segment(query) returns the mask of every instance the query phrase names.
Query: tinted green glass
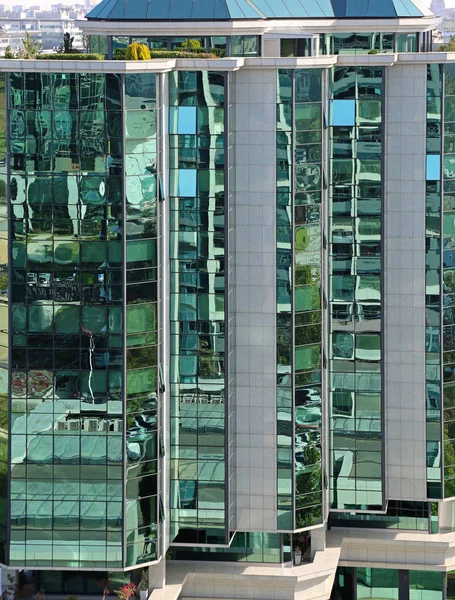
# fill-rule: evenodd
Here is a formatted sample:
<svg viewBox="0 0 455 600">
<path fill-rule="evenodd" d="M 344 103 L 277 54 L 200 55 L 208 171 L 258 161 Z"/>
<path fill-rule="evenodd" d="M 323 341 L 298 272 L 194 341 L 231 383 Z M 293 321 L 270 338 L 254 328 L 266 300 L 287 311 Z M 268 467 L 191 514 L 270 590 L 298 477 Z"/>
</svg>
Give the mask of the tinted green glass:
<svg viewBox="0 0 455 600">
<path fill-rule="evenodd" d="M 382 166 L 382 142 L 381 105 L 383 81 L 382 69 L 356 68 L 334 69 L 334 96 L 331 135 L 333 139 L 332 154 L 330 229 L 330 326 L 332 342 L 330 352 L 330 404 L 331 418 L 330 425 L 334 442 L 330 457 L 332 477 L 330 504 L 335 508 L 376 509 L 382 507 L 382 453 L 381 388 L 382 352 L 380 335 L 381 319 L 381 256 Z M 391 41 L 377 34 L 359 34 L 370 48 Z M 373 152 L 363 152 L 365 142 Z"/>
<path fill-rule="evenodd" d="M 12 352 L 21 368 L 14 371 L 12 379 L 12 403 L 20 402 L 27 412 L 13 421 L 11 449 L 11 480 L 24 485 L 11 502 L 11 519 L 25 530 L 25 537 L 15 536 L 10 545 L 10 565 L 66 567 L 123 567 L 121 538 L 112 542 L 107 553 L 106 537 L 109 530 L 122 528 L 121 496 L 117 483 L 123 461 L 121 396 L 123 357 L 121 347 L 114 350 L 110 342 L 110 334 L 122 332 L 122 273 L 118 270 L 122 260 L 121 245 L 116 241 L 122 221 L 122 209 L 113 206 L 106 192 L 116 174 L 114 165 L 108 162 L 106 109 L 112 122 L 121 123 L 121 102 L 115 108 L 109 103 L 120 89 L 114 76 L 107 75 L 43 74 L 11 75 L 10 116 L 10 151 L 13 171 L 28 173 L 11 178 L 12 194 L 18 203 L 13 209 L 13 225 L 17 246 L 14 280 L 17 287 L 11 299 L 13 330 L 22 331 L 22 336 L 12 336 Z M 23 221 L 24 209 L 31 217 L 26 227 Z M 6 232 L 0 219 L 0 238 Z"/>
<path fill-rule="evenodd" d="M 356 568 L 357 599 L 372 598 L 376 598 L 386 597 L 394 600 L 398 600 L 399 596 L 398 583 L 398 579 L 399 575 L 398 570 L 361 568 Z"/>
<path fill-rule="evenodd" d="M 319 205 L 321 194 L 322 121 L 321 116 L 322 70 L 278 71 L 277 122 L 277 176 L 278 180 L 277 211 L 278 232 L 277 241 L 277 374 L 278 431 L 277 446 L 278 488 L 281 495 L 278 499 L 278 529 L 302 529 L 320 523 L 322 519 L 322 497 L 320 493 L 322 482 L 320 463 L 321 395 L 319 386 L 321 374 L 321 225 Z M 284 184 L 290 187 L 292 193 L 281 194 Z M 295 181 L 291 182 L 292 163 L 295 163 Z M 295 383 L 295 397 L 291 393 L 292 376 Z M 293 405 L 295 409 L 295 423 L 291 425 Z M 307 436 L 302 436 L 302 428 L 312 432 Z M 295 462 L 295 479 L 291 468 Z M 293 121 L 297 131 L 292 130 Z M 284 135 L 282 129 L 290 130 Z M 287 248 L 293 248 L 293 255 Z"/>
<path fill-rule="evenodd" d="M 182 72 L 172 74 L 170 88 L 172 139 L 171 143 L 175 151 L 171 164 L 171 228 L 173 275 L 171 283 L 171 383 L 172 405 L 171 487 L 176 492 L 171 494 L 171 539 L 177 542 L 225 543 L 225 502 L 221 487 L 225 485 L 226 474 L 224 454 L 225 434 L 225 377 L 224 336 L 226 320 L 224 297 L 225 290 L 224 257 L 225 236 L 224 161 L 225 78 L 223 74 L 212 72 Z M 218 260 L 215 270 L 213 256 Z"/>
</svg>

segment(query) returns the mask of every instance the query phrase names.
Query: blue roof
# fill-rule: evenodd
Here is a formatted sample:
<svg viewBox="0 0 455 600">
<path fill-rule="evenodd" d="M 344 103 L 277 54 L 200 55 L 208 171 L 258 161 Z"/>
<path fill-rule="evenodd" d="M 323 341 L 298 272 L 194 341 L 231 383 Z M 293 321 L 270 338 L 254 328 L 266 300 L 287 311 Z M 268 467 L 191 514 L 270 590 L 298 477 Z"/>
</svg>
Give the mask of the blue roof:
<svg viewBox="0 0 455 600">
<path fill-rule="evenodd" d="M 221 20 L 283 18 L 377 18 L 422 17 L 426 15 L 412 0 L 102 0 L 86 17 L 91 20 L 172 21 L 199 20 Z"/>
</svg>

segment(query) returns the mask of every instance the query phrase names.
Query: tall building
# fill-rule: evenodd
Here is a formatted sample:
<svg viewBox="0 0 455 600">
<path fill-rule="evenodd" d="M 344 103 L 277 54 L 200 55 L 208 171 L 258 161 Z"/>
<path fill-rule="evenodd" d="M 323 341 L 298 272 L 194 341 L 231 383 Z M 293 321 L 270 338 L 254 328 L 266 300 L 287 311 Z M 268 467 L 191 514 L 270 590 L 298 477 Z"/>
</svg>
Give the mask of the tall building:
<svg viewBox="0 0 455 600">
<path fill-rule="evenodd" d="M 107 61 L 4 60 L 0 62 L 0 552 L 2 582 L 13 573 L 49 594 L 100 594 L 147 573 L 150 600 L 226 599 L 292 600 L 455 600 L 455 183 L 455 54 L 432 52 L 433 16 L 410 0 L 319 1 L 207 0 L 103 0 L 80 25 Z M 134 40 L 156 49 L 212 53 L 180 58 L 165 54 L 150 62 L 114 60 Z"/>
<path fill-rule="evenodd" d="M 431 0 L 430 9 L 434 15 L 438 17 L 443 15 L 444 12 L 446 7 L 445 6 L 445 0 Z"/>
</svg>

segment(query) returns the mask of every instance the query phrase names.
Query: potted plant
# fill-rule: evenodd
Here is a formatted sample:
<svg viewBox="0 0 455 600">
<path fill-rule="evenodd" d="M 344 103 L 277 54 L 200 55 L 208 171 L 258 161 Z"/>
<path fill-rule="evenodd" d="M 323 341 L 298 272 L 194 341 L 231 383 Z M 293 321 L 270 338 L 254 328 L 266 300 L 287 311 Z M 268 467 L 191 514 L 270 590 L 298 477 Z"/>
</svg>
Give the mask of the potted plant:
<svg viewBox="0 0 455 600">
<path fill-rule="evenodd" d="M 132 581 L 131 583 L 123 585 L 120 589 L 115 591 L 119 599 L 120 600 L 130 600 L 136 593 L 136 586 Z"/>
<path fill-rule="evenodd" d="M 148 569 L 144 569 L 142 572 L 141 576 L 140 589 L 140 600 L 147 600 L 149 595 L 148 588 Z"/>
<path fill-rule="evenodd" d="M 8 599 L 13 600 L 15 600 L 17 593 L 17 589 L 18 587 L 16 582 L 16 578 L 13 574 L 8 574 L 7 576 L 8 584 L 7 591 L 6 595 Z"/>
<path fill-rule="evenodd" d="M 302 551 L 300 547 L 298 546 L 297 545 L 294 549 L 294 564 L 297 566 L 301 564 L 302 556 Z"/>
</svg>

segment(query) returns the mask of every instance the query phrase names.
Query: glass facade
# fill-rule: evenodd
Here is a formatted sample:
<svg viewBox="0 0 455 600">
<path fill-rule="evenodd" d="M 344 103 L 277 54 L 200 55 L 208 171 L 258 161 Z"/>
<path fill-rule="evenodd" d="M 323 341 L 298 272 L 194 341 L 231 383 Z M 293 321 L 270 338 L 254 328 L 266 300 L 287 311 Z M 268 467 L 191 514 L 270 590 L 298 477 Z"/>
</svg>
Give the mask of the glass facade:
<svg viewBox="0 0 455 600">
<path fill-rule="evenodd" d="M 276 118 L 271 114 L 276 160 L 276 298 L 276 338 L 276 413 L 263 417 L 276 423 L 276 487 L 269 491 L 276 513 L 258 497 L 254 502 L 275 519 L 269 528 L 280 533 L 237 532 L 235 481 L 242 457 L 233 458 L 237 440 L 231 426 L 236 417 L 228 335 L 236 335 L 235 308 L 227 300 L 234 289 L 235 248 L 228 247 L 231 182 L 236 183 L 229 157 L 239 108 L 230 111 L 230 82 L 237 84 L 235 72 L 178 70 L 162 73 L 107 73 L 113 63 L 101 63 L 105 73 L 9 73 L 0 77 L 0 307 L 3 322 L 0 366 L 1 434 L 0 560 L 16 568 L 122 570 L 158 560 L 165 553 L 163 480 L 168 476 L 170 559 L 284 563 L 311 534 L 290 534 L 324 525 L 324 497 L 333 512 L 327 527 L 366 527 L 436 532 L 437 499 L 455 497 L 455 368 L 453 299 L 455 295 L 455 185 L 455 67 L 436 65 L 428 67 L 426 174 L 426 444 L 428 495 L 435 503 L 388 501 L 384 491 L 383 314 L 384 95 L 385 67 L 368 66 L 277 70 Z M 353 598 L 402 599 L 405 581 L 411 600 L 443 599 L 441 575 L 376 569 L 356 568 L 350 574 L 340 570 L 337 589 L 343 599 L 350 587 Z M 257 51 L 257 36 L 199 38 L 202 47 L 214 44 L 234 56 Z M 185 48 L 183 38 L 134 38 L 155 47 Z M 169 355 L 169 397 L 163 408 L 163 345 Z M 106 44 L 120 49 L 133 38 L 119 36 Z M 168 229 L 160 242 L 160 216 Z M 79 582 L 82 590 L 92 589 L 92 580 Z M 170 453 L 163 462 L 165 437 Z"/>
<path fill-rule="evenodd" d="M 334 512 L 330 514 L 330 522 L 332 527 L 345 527 L 386 529 L 411 530 L 437 532 L 438 526 L 437 515 L 433 516 L 431 503 L 425 502 L 388 501 L 387 514 L 340 513 Z"/>
<path fill-rule="evenodd" d="M 175 547 L 171 549 L 171 555 L 173 559 L 178 560 L 218 561 L 225 562 L 279 563 L 282 562 L 282 544 L 281 535 L 277 533 L 265 533 L 261 532 L 249 533 L 243 533 L 239 532 L 234 535 L 229 548 L 193 548 L 189 547 L 181 548 Z"/>
<path fill-rule="evenodd" d="M 409 600 L 443 600 L 443 595 L 444 577 L 442 573 L 429 571 L 409 571 Z"/>
<path fill-rule="evenodd" d="M 449 572 L 445 574 L 446 581 L 446 600 L 455 600 L 455 571 L 451 571 L 453 572 Z"/>
<path fill-rule="evenodd" d="M 10 565 L 122 567 L 123 525 L 123 343 L 122 228 L 121 80 L 116 75 L 17 74 L 9 76 L 9 118 L 12 287 L 11 298 L 11 484 L 10 517 L 11 522 Z"/>
<path fill-rule="evenodd" d="M 0 78 L 0 334 L 1 338 L 0 351 L 0 452 L 0 562 L 5 562 L 7 555 L 7 545 L 8 517 L 9 513 L 8 502 L 8 451 L 10 427 L 9 420 L 9 403 L 8 399 L 9 391 L 9 349 L 11 345 L 9 337 L 9 315 L 8 304 L 10 291 L 9 286 L 9 266 L 10 262 L 9 243 L 10 234 L 9 229 L 7 194 L 7 175 L 8 171 L 7 156 L 7 110 L 6 75 L 1 73 Z"/>
<path fill-rule="evenodd" d="M 356 568 L 356 599 L 378 599 L 386 598 L 389 600 L 399 600 L 399 574 L 398 570 L 369 568 Z"/>
<path fill-rule="evenodd" d="M 442 95 L 442 68 L 436 64 L 428 66 L 427 87 L 427 156 L 426 179 L 426 341 L 426 444 L 427 478 L 427 494 L 429 498 L 442 498 L 441 482 L 441 399 L 441 252 L 441 208 L 442 204 L 441 189 Z"/>
<path fill-rule="evenodd" d="M 155 75 L 120 76 L 113 74 L 10 74 L 8 84 L 10 219 L 11 255 L 10 409 L 11 413 L 10 496 L 10 565 L 104 568 L 130 566 L 156 558 L 157 516 L 157 291 L 156 140 Z"/>
<path fill-rule="evenodd" d="M 455 597 L 451 592 L 451 575 L 447 574 L 447 597 L 444 593 L 444 574 L 437 571 L 422 571 L 370 568 L 362 568 L 342 567 L 337 569 L 331 600 L 359 600 L 363 599 L 378 600 L 443 600 L 443 598 L 450 600 Z"/>
<path fill-rule="evenodd" d="M 331 33 L 320 34 L 319 39 L 319 53 L 322 55 L 343 55 L 378 53 L 384 54 L 398 52 L 398 53 L 415 52 L 424 52 L 432 50 L 432 37 L 431 32 L 417 33 L 398 33 L 376 32 L 372 33 L 362 32 L 342 32 L 333 34 Z"/>
<path fill-rule="evenodd" d="M 292 185 L 293 151 L 292 117 L 293 111 L 293 70 L 279 70 L 278 74 L 277 87 L 277 208 L 276 216 L 277 226 L 277 269 L 276 276 L 277 294 L 276 298 L 277 306 L 277 494 L 277 508 L 278 512 L 277 527 L 282 530 L 292 530 L 294 522 L 293 513 L 293 497 L 294 493 L 293 474 L 293 434 L 292 430 L 293 412 L 293 357 L 292 304 L 293 271 L 292 266 Z"/>
<path fill-rule="evenodd" d="M 327 55 L 350 54 L 368 54 L 371 50 L 375 50 L 380 53 L 393 53 L 395 50 L 395 34 L 382 32 L 370 33 L 362 32 L 350 33 L 339 33 L 333 34 L 329 33 L 320 35 L 320 54 Z"/>
<path fill-rule="evenodd" d="M 443 156 L 442 165 L 443 179 L 442 250 L 443 254 L 442 261 L 443 276 L 442 280 L 443 342 L 442 346 L 443 350 L 443 405 L 444 413 L 443 422 L 444 444 L 444 497 L 455 497 L 455 491 L 455 352 L 455 229 L 454 225 L 455 207 L 455 182 L 454 178 L 455 158 L 455 146 L 453 142 L 455 138 L 455 66 L 448 63 L 445 67 L 444 104 L 443 112 L 444 126 Z"/>
<path fill-rule="evenodd" d="M 147 45 L 150 50 L 186 51 L 199 53 L 210 52 L 215 53 L 220 59 L 226 56 L 241 57 L 255 57 L 261 55 L 261 37 L 256 35 L 235 35 L 229 36 L 189 37 L 174 37 L 164 36 L 158 37 L 112 36 L 106 37 L 101 41 L 99 36 L 91 36 L 92 52 L 97 51 L 107 56 L 109 44 L 111 45 L 112 57 L 116 58 L 116 49 L 126 49 L 128 45 L 134 42 Z"/>
<path fill-rule="evenodd" d="M 226 78 L 223 73 L 183 71 L 171 74 L 169 127 L 170 137 L 170 174 L 171 230 L 170 234 L 171 304 L 171 543 L 224 544 L 227 540 L 227 469 L 225 449 L 227 439 L 225 330 L 227 318 L 225 307 L 225 124 Z"/>
<path fill-rule="evenodd" d="M 382 102 L 383 72 L 381 68 L 351 67 L 334 68 L 330 121 L 331 151 L 331 169 L 329 219 L 330 353 L 330 471 L 331 508 L 338 509 L 380 510 L 383 505 L 382 422 L 381 258 L 382 252 L 381 232 L 382 198 Z"/>
<path fill-rule="evenodd" d="M 323 71 L 315 70 L 279 70 L 278 76 L 277 135 L 277 324 L 278 494 L 278 528 L 288 530 L 308 527 L 322 523 L 322 474 L 321 437 L 322 415 L 321 388 L 322 352 L 321 263 L 322 256 L 321 203 L 323 182 L 322 167 L 322 93 Z"/>
<path fill-rule="evenodd" d="M 130 566 L 156 559 L 159 555 L 157 546 L 159 502 L 158 489 L 158 455 L 159 451 L 158 432 L 159 427 L 158 384 L 158 254 L 157 243 L 158 227 L 157 204 L 157 141 L 156 74 L 144 74 L 125 75 L 125 137 L 124 141 L 125 181 L 125 192 L 126 302 L 126 521 L 126 565 Z"/>
<path fill-rule="evenodd" d="M 109 53 L 109 49 L 108 44 L 109 46 L 108 38 L 107 36 L 97 35 L 90 35 L 90 51 L 94 53 L 102 54 L 106 59 Z"/>
</svg>

